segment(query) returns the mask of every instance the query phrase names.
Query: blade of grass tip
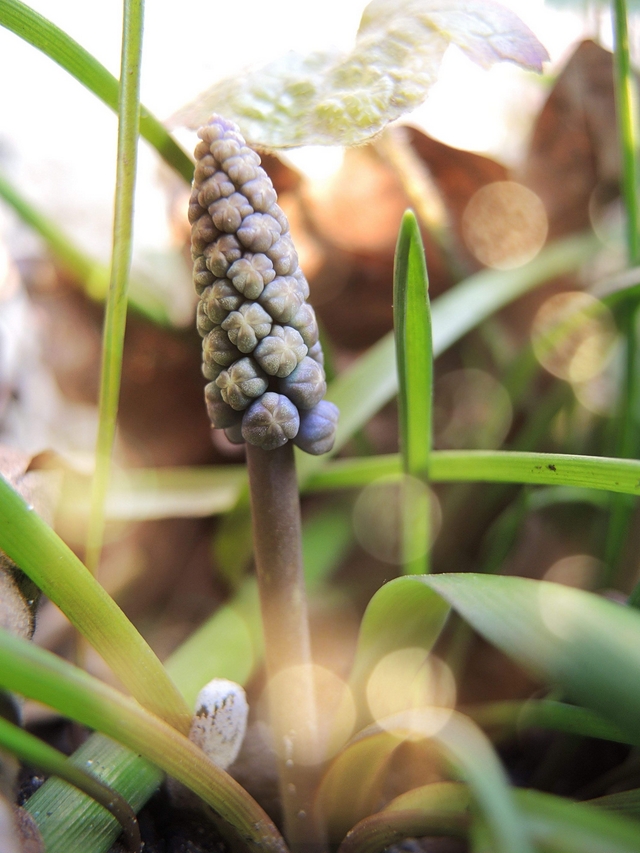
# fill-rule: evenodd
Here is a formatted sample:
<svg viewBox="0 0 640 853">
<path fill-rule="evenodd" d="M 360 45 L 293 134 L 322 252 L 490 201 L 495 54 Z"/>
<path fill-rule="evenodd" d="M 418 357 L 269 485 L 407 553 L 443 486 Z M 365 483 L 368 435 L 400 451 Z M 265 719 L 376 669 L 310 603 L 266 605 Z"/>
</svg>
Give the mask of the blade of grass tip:
<svg viewBox="0 0 640 853">
<path fill-rule="evenodd" d="M 29 642 L 0 629 L 0 683 L 3 687 L 52 707 L 61 713 L 91 728 L 99 730 L 151 761 L 165 772 L 185 785 L 211 806 L 227 825 L 220 827 L 223 832 L 233 826 L 236 844 L 241 838 L 255 853 L 285 853 L 286 849 L 281 837 L 272 822 L 260 807 L 238 783 L 206 757 L 202 750 L 169 725 L 143 708 L 135 701 L 65 661 Z"/>
<path fill-rule="evenodd" d="M 80 283 L 85 294 L 92 300 L 103 302 L 108 291 L 109 271 L 103 264 L 92 259 L 74 245 L 70 239 L 59 229 L 57 225 L 32 206 L 5 177 L 0 173 L 0 198 L 4 200 L 24 222 L 44 239 L 51 253 L 66 270 Z M 130 301 L 132 309 L 142 316 L 159 325 L 171 325 L 165 304 L 150 289 L 132 280 L 130 292 Z"/>
<path fill-rule="evenodd" d="M 135 813 L 127 801 L 118 793 L 81 768 L 69 763 L 65 755 L 17 726 L 0 717 L 0 745 L 28 764 L 46 773 L 57 776 L 85 793 L 97 802 L 117 819 L 123 829 L 129 850 L 135 852 L 140 850 L 141 842 L 140 833 Z"/>
<path fill-rule="evenodd" d="M 139 702 L 183 731 L 189 730 L 190 712 L 162 665 L 143 638 L 112 599 L 60 537 L 26 504 L 24 499 L 0 476 L 0 549 L 56 604 L 103 658 L 120 680 Z"/>
<path fill-rule="evenodd" d="M 107 299 L 103 336 L 98 435 L 96 445 L 96 466 L 92 487 L 90 513 L 86 544 L 86 563 L 90 571 L 95 575 L 99 563 L 103 540 L 105 520 L 104 515 L 118 408 L 127 306 L 127 290 L 132 251 L 134 191 L 136 178 L 139 114 L 139 96 L 144 0 L 124 0 L 121 69 L 120 77 L 117 163 L 113 239 L 109 293 Z"/>
<path fill-rule="evenodd" d="M 640 216 L 638 208 L 638 168 L 637 155 L 638 137 L 636 124 L 637 100 L 629 50 L 626 0 L 613 0 L 612 7 L 614 22 L 614 84 L 618 130 L 622 167 L 622 193 L 626 217 L 625 227 L 628 265 L 633 268 L 640 260 Z M 638 303 L 628 307 L 622 318 L 621 329 L 625 342 L 626 353 L 620 398 L 620 407 L 617 420 L 616 455 L 626 457 L 637 456 L 639 438 L 635 418 L 638 402 L 639 367 L 636 322 L 638 314 Z M 615 584 L 634 506 L 627 498 L 614 497 L 611 503 L 610 521 L 606 537 L 604 559 L 605 567 L 602 582 L 605 586 Z"/>
<path fill-rule="evenodd" d="M 0 0 L 0 25 L 11 31 L 44 53 L 68 72 L 113 110 L 118 111 L 118 81 L 94 57 L 54 24 L 19 0 Z M 163 159 L 190 185 L 193 175 L 193 162 L 162 125 L 145 107 L 141 105 L 140 124 L 140 133 L 158 152 Z"/>
<path fill-rule="evenodd" d="M 432 437 L 433 357 L 430 303 L 428 295 L 428 280 L 424 250 L 416 217 L 412 211 L 407 211 L 403 217 L 397 243 L 394 268 L 394 324 L 398 381 L 398 399 L 401 455 L 405 474 L 426 482 L 428 476 Z M 405 480 L 402 501 L 403 552 L 403 570 L 405 574 L 427 573 L 430 539 L 430 494 L 428 488 L 418 491 L 410 480 Z"/>
</svg>

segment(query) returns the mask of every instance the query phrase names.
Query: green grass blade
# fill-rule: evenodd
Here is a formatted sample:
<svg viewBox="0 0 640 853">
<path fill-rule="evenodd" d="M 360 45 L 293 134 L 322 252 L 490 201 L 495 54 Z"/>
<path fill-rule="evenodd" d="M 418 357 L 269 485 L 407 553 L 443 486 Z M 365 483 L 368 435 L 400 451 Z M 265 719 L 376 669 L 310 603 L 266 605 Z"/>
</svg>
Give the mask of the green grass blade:
<svg viewBox="0 0 640 853">
<path fill-rule="evenodd" d="M 640 704 L 640 614 L 634 609 L 624 607 L 594 594 L 552 583 L 522 578 L 472 574 L 416 576 L 439 594 L 484 638 L 550 685 L 560 688 L 569 699 L 598 713 L 636 742 L 640 735 L 640 721 L 636 712 Z"/>
<path fill-rule="evenodd" d="M 182 730 L 189 726 L 190 712 L 156 656 L 120 609 L 71 550 L 4 480 L 0 477 L 0 547 L 66 615 L 72 623 L 86 638 L 140 703 Z"/>
<path fill-rule="evenodd" d="M 580 487 L 636 495 L 640 494 L 640 463 L 636 460 L 561 454 L 508 451 L 433 451 L 430 458 L 430 481 L 435 482 L 496 482 Z M 320 491 L 343 488 L 360 488 L 382 476 L 402 476 L 402 463 L 399 455 L 391 454 L 370 459 L 353 459 L 338 460 L 329 464 L 310 479 L 307 487 L 309 491 Z"/>
<path fill-rule="evenodd" d="M 105 265 L 92 259 L 75 246 L 57 225 L 33 207 L 5 177 L 0 173 L 0 197 L 17 213 L 20 218 L 43 238 L 52 254 L 78 281 L 82 286 L 84 293 L 90 298 L 97 301 L 104 301 L 108 290 L 109 272 Z M 148 288 L 132 278 L 130 292 L 130 300 L 132 309 L 142 316 L 159 325 L 170 325 L 170 320 L 165 304 Z"/>
<path fill-rule="evenodd" d="M 86 563 L 90 571 L 95 575 L 99 563 L 104 534 L 104 510 L 118 410 L 127 309 L 127 292 L 132 252 L 133 230 L 133 209 L 137 164 L 140 78 L 144 8 L 144 0 L 124 0 L 121 66 L 120 78 L 124 81 L 119 91 L 119 112 L 115 203 L 109 292 L 107 298 L 103 336 L 99 406 L 99 420 L 86 547 Z"/>
<path fill-rule="evenodd" d="M 634 853 L 640 846 L 640 827 L 632 821 L 599 811 L 591 805 L 574 803 L 564 798 L 535 791 L 514 791 L 515 799 L 532 838 L 538 849 L 552 853 Z M 407 835 L 406 828 L 409 823 L 416 837 L 428 834 L 461 834 L 466 826 L 471 803 L 470 792 L 466 786 L 454 783 L 435 783 L 414 789 L 395 798 L 379 813 L 360 822 L 353 830 L 339 849 L 339 853 L 377 853 Z"/>
<path fill-rule="evenodd" d="M 139 851 L 141 842 L 136 816 L 128 802 L 118 793 L 81 768 L 69 763 L 65 755 L 17 726 L 0 717 L 0 745 L 21 760 L 47 773 L 57 776 L 82 791 L 96 801 L 116 818 L 124 831 L 129 849 L 133 851 Z"/>
<path fill-rule="evenodd" d="M 580 235 L 557 241 L 543 249 L 533 261 L 515 270 L 506 271 L 484 270 L 463 281 L 432 303 L 433 350 L 435 358 L 488 317 L 515 299 L 552 278 L 573 271 L 593 257 L 600 244 L 592 235 Z M 329 385 L 327 397 L 341 409 L 335 446 L 330 454 L 336 454 L 358 430 L 380 409 L 392 399 L 397 390 L 397 379 L 393 333 L 389 333 L 371 348 Z M 315 457 L 300 452 L 297 456 L 298 477 L 302 483 L 326 463 L 327 455 Z"/>
<path fill-rule="evenodd" d="M 398 406 L 401 454 L 404 474 L 427 480 L 432 439 L 433 355 L 430 305 L 428 293 L 428 279 L 423 245 L 417 220 L 412 211 L 407 211 L 402 220 L 396 248 L 394 267 L 394 327 L 398 383 Z M 403 493 L 403 570 L 406 575 L 428 571 L 428 556 L 430 541 L 430 506 L 429 493 L 418 496 L 414 488 Z M 413 505 L 417 500 L 420 506 Z"/>
<path fill-rule="evenodd" d="M 0 24 L 40 50 L 67 71 L 112 109 L 118 111 L 118 81 L 96 59 L 58 27 L 19 0 L 0 0 Z M 189 184 L 193 178 L 193 163 L 156 118 L 145 107 L 140 108 L 140 133 L 158 152 L 163 159 Z"/>
<path fill-rule="evenodd" d="M 104 853 L 111 848 L 121 830 L 120 824 L 95 801 L 60 779 L 52 777 L 30 797 L 25 806 L 36 822 L 48 853 Z M 137 813 L 161 783 L 164 774 L 152 764 L 104 735 L 93 734 L 68 760 L 68 764 L 89 771 L 122 796 Z"/>
<path fill-rule="evenodd" d="M 530 728 L 543 728 L 586 737 L 595 738 L 628 744 L 632 742 L 626 733 L 589 709 L 552 700 L 530 700 L 524 701 L 511 700 L 507 701 L 490 702 L 479 706 L 463 708 L 463 712 L 484 729 L 499 730 L 500 735 L 508 736 Z"/>
<path fill-rule="evenodd" d="M 208 760 L 202 751 L 172 727 L 144 709 L 136 702 L 63 660 L 27 641 L 15 637 L 0 629 L 0 684 L 5 688 L 48 705 L 88 727 L 99 730 L 151 761 L 167 773 L 190 788 L 218 813 L 224 821 L 234 827 L 251 849 L 284 853 L 284 845 L 275 827 L 267 816 L 238 783 Z"/>
</svg>

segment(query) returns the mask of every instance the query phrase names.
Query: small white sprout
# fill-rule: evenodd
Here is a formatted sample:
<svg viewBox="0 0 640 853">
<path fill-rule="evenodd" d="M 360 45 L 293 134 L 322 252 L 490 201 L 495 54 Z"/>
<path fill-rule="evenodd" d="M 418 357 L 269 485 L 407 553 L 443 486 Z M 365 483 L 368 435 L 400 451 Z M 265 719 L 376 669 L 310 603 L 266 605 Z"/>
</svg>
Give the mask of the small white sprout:
<svg viewBox="0 0 640 853">
<path fill-rule="evenodd" d="M 245 692 L 241 686 L 227 679 L 215 678 L 203 687 L 198 695 L 189 733 L 189 739 L 203 750 L 213 763 L 226 770 L 235 760 L 240 750 L 245 735 L 248 713 L 248 705 Z"/>
</svg>

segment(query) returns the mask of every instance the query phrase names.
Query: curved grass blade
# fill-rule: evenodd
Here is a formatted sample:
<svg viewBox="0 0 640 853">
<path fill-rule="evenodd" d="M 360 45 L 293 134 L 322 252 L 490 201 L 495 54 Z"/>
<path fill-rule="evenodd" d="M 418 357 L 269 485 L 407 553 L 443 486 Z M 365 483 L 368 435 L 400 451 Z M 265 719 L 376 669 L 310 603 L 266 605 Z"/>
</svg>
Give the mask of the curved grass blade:
<svg viewBox="0 0 640 853">
<path fill-rule="evenodd" d="M 127 801 L 118 793 L 110 788 L 86 771 L 69 763 L 65 755 L 17 726 L 0 717 L 0 744 L 21 760 L 47 773 L 57 776 L 82 791 L 96 801 L 116 818 L 122 827 L 129 850 L 135 852 L 140 850 L 141 840 L 136 815 Z"/>
<path fill-rule="evenodd" d="M 343 776 L 331 766 L 321 784 L 319 802 L 332 826 L 331 805 L 335 804 L 343 811 L 342 801 L 349 801 L 350 793 L 346 786 L 354 782 L 349 769 L 349 750 L 363 751 L 361 745 L 370 739 L 372 744 L 378 744 L 379 753 L 376 757 L 378 766 L 382 766 L 382 758 L 387 752 L 395 750 L 404 738 L 428 738 L 441 752 L 457 773 L 468 782 L 472 796 L 490 828 L 493 844 L 492 849 L 498 853 L 534 853 L 528 831 L 515 804 L 512 791 L 500 762 L 487 738 L 473 722 L 457 712 L 444 708 L 419 708 L 387 718 L 363 731 L 333 763 L 347 773 Z M 345 833 L 349 830 L 343 818 L 340 824 L 334 824 L 334 832 L 339 828 Z M 367 788 L 366 777 L 361 777 L 360 784 Z"/>
<path fill-rule="evenodd" d="M 113 232 L 109 290 L 107 297 L 102 342 L 98 432 L 95 453 L 95 470 L 92 481 L 89 521 L 86 539 L 86 565 L 93 575 L 97 572 L 103 543 L 105 523 L 104 510 L 118 410 L 127 309 L 127 295 L 133 243 L 133 208 L 137 167 L 140 77 L 144 12 L 144 0 L 124 0 L 121 66 L 120 77 L 124 81 L 119 89 L 118 112 L 118 135 Z"/>
<path fill-rule="evenodd" d="M 411 577 L 406 577 L 384 585 L 372 597 L 365 611 L 361 624 L 350 680 L 350 684 L 359 712 L 359 728 L 372 720 L 367 708 L 365 694 L 367 682 L 374 668 L 383 657 L 397 650 L 409 647 L 423 648 L 426 653 L 431 650 L 439 635 L 448 616 L 449 608 L 440 596 Z"/>
<path fill-rule="evenodd" d="M 104 302 L 108 289 L 109 277 L 108 269 L 101 263 L 93 260 L 74 245 L 58 226 L 33 207 L 4 176 L 0 173 L 0 196 L 20 217 L 23 221 L 37 232 L 45 240 L 50 251 L 58 260 L 82 285 L 84 293 L 91 299 Z M 158 325 L 170 326 L 170 320 L 165 304 L 148 288 L 132 278 L 130 290 L 130 301 L 132 309 Z"/>
<path fill-rule="evenodd" d="M 483 637 L 521 665 L 548 683 L 562 689 L 567 698 L 595 711 L 619 728 L 634 744 L 640 737 L 640 721 L 636 712 L 640 704 L 640 615 L 635 609 L 624 607 L 594 594 L 552 583 L 515 577 L 470 574 L 447 574 L 416 578 L 437 592 Z"/>
<path fill-rule="evenodd" d="M 590 805 L 574 803 L 560 797 L 535 791 L 515 790 L 514 797 L 532 838 L 539 848 L 554 853 L 634 853 L 640 843 L 640 827 L 631 821 L 614 815 L 599 812 Z M 395 841 L 407 836 L 407 825 L 417 837 L 427 834 L 460 834 L 468 823 L 468 812 L 471 801 L 467 787 L 456 783 L 435 783 L 412 790 L 394 799 L 380 812 L 360 822 L 348 835 L 339 849 L 339 853 L 379 853 Z"/>
<path fill-rule="evenodd" d="M 636 495 L 640 494 L 640 461 L 628 459 L 511 451 L 453 451 L 433 451 L 430 456 L 429 477 L 432 482 L 498 482 L 587 488 Z M 368 459 L 347 459 L 330 462 L 324 469 L 313 474 L 307 484 L 308 491 L 320 491 L 343 488 L 359 488 L 383 476 L 402 476 L 402 465 L 400 455 L 391 454 Z"/>
<path fill-rule="evenodd" d="M 19 0 L 0 0 L 0 24 L 40 50 L 72 75 L 114 111 L 118 110 L 118 81 L 89 53 L 57 26 Z M 162 125 L 144 106 L 140 109 L 140 134 L 157 150 L 160 155 L 187 183 L 191 183 L 193 172 L 193 163 Z"/>
<path fill-rule="evenodd" d="M 189 730 L 190 712 L 159 660 L 129 620 L 71 550 L 4 480 L 0 477 L 0 547 L 66 615 L 72 623 L 104 659 L 116 675 L 139 702 L 182 731 Z"/>
<path fill-rule="evenodd" d="M 502 738 L 530 728 L 543 728 L 591 738 L 595 738 L 640 746 L 640 742 L 631 738 L 618 727 L 613 725 L 591 710 L 578 706 L 552 700 L 532 700 L 522 701 L 517 700 L 492 702 L 483 705 L 464 708 L 463 712 L 482 728 L 492 731 L 497 730 Z"/>
<path fill-rule="evenodd" d="M 192 790 L 217 812 L 226 823 L 237 831 L 231 835 L 244 839 L 250 849 L 283 853 L 286 849 L 273 823 L 238 783 L 208 760 L 202 751 L 167 723 L 144 709 L 136 702 L 52 654 L 0 629 L 0 684 L 5 688 L 48 705 L 86 726 L 101 731 L 149 760 Z"/>
<path fill-rule="evenodd" d="M 432 303 L 433 350 L 435 358 L 488 317 L 515 299 L 552 278 L 573 271 L 593 257 L 600 244 L 592 235 L 580 235 L 557 241 L 544 248 L 533 261 L 515 270 L 506 271 L 484 270 L 463 281 Z M 356 432 L 380 409 L 393 398 L 398 388 L 393 334 L 389 333 L 372 347 L 329 385 L 327 397 L 339 407 L 340 413 L 336 441 L 330 454 L 320 457 L 299 453 L 296 460 L 299 480 L 303 483 L 326 463 L 328 456 L 337 453 Z"/>
<path fill-rule="evenodd" d="M 407 211 L 402 220 L 396 248 L 394 267 L 394 328 L 398 377 L 398 408 L 402 465 L 405 474 L 421 479 L 428 477 L 432 438 L 433 366 L 431 316 L 428 292 L 428 280 L 424 250 L 416 217 L 412 211 Z M 414 488 L 403 493 L 403 570 L 406 575 L 428 571 L 430 504 L 428 492 L 418 497 Z M 421 505 L 417 508 L 411 505 L 417 500 Z M 412 558 L 412 553 L 421 555 Z"/>
</svg>

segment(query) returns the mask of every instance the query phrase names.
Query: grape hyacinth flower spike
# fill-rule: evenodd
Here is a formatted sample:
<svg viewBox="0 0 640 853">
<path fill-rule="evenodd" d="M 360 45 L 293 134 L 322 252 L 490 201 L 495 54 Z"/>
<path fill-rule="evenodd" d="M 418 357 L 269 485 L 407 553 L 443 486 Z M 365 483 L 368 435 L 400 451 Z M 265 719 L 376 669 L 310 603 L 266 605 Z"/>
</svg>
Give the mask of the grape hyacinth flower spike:
<svg viewBox="0 0 640 853">
<path fill-rule="evenodd" d="M 260 164 L 260 156 L 247 146 L 236 125 L 215 114 L 198 132 L 195 175 L 189 207 L 195 286 L 199 296 L 197 327 L 203 339 L 203 373 L 210 382 L 204 392 L 212 428 L 221 428 L 233 442 L 244 441 L 270 451 L 291 441 L 308 453 L 316 455 L 329 451 L 333 447 L 338 415 L 337 406 L 323 399 L 327 387 L 314 309 L 305 301 L 310 292 L 289 233 L 288 221 L 278 204 L 272 182 Z"/>
</svg>

